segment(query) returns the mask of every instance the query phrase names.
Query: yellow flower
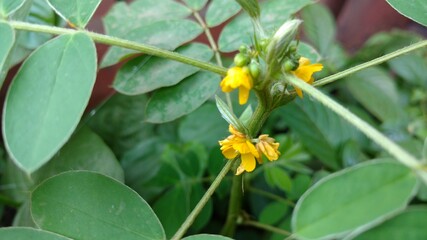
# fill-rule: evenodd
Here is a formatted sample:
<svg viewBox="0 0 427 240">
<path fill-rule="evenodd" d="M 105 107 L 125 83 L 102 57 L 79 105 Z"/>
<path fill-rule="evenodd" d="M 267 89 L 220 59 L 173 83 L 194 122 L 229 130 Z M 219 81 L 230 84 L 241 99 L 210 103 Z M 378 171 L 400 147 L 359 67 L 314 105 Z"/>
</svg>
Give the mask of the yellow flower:
<svg viewBox="0 0 427 240">
<path fill-rule="evenodd" d="M 261 156 L 261 153 L 265 155 L 269 161 L 273 161 L 278 159 L 280 152 L 278 151 L 279 145 L 279 143 L 275 142 L 275 140 L 267 135 L 268 134 L 263 134 L 258 137 L 259 142 L 256 145 L 257 151 L 259 152 L 259 156 Z M 261 158 L 258 160 L 262 162 Z"/>
<path fill-rule="evenodd" d="M 256 163 L 256 158 L 259 158 L 259 154 L 257 149 L 252 143 L 246 136 L 245 134 L 241 133 L 235 129 L 230 125 L 228 130 L 233 134 L 218 143 L 221 145 L 221 150 L 223 155 L 228 159 L 233 159 L 240 155 L 241 159 L 241 163 L 237 170 L 236 175 L 238 175 L 245 171 L 251 172 L 255 169 Z"/>
<path fill-rule="evenodd" d="M 253 86 L 253 81 L 249 72 L 249 69 L 246 67 L 233 67 L 228 70 L 227 73 L 226 77 L 221 81 L 220 86 L 223 92 L 230 92 L 238 87 L 239 91 L 239 102 L 241 105 L 245 104 L 248 100 L 249 96 L 249 92 L 250 90 Z"/>
<path fill-rule="evenodd" d="M 311 64 L 309 59 L 302 57 L 299 60 L 299 67 L 294 71 L 292 73 L 299 78 L 308 83 L 311 84 L 314 82 L 314 78 L 312 76 L 315 72 L 319 72 L 323 69 L 323 65 L 319 63 Z M 303 94 L 301 89 L 295 86 L 294 87 L 296 92 L 298 96 L 302 98 Z"/>
</svg>

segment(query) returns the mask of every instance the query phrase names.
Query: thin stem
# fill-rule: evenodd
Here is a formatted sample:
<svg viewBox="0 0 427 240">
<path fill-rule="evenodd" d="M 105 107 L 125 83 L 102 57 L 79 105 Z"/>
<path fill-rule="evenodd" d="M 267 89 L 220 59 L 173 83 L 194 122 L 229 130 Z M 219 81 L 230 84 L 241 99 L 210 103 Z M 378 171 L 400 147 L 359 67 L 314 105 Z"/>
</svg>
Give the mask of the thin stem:
<svg viewBox="0 0 427 240">
<path fill-rule="evenodd" d="M 202 27 L 210 45 L 214 53 L 216 60 L 217 64 L 222 67 L 223 67 L 223 65 L 220 53 L 217 45 L 212 35 L 210 30 L 203 19 L 197 11 L 194 11 L 193 14 L 195 18 L 199 23 Z M 226 99 L 227 104 L 231 111 L 233 111 L 232 101 L 231 100 L 230 93 L 226 92 L 228 93 L 225 93 Z"/>
<path fill-rule="evenodd" d="M 285 204 L 292 207 L 295 207 L 295 203 L 289 200 L 272 193 L 265 191 L 264 190 L 252 187 L 248 187 L 247 190 L 256 194 L 261 195 Z"/>
<path fill-rule="evenodd" d="M 288 81 L 292 84 L 300 88 L 305 92 L 335 112 L 357 128 L 367 136 L 369 137 L 403 164 L 413 169 L 419 170 L 421 167 L 421 163 L 414 157 L 408 153 L 395 143 L 389 139 L 376 129 L 342 106 L 323 93 L 318 90 L 312 86 L 300 80 L 292 75 L 288 75 Z"/>
<path fill-rule="evenodd" d="M 14 21 L 10 21 L 9 24 L 14 28 L 19 30 L 48 33 L 57 35 L 66 34 L 72 34 L 78 32 L 83 32 L 85 33 L 96 42 L 114 46 L 116 46 L 134 50 L 150 55 L 169 59 L 184 63 L 190 65 L 209 71 L 222 75 L 226 75 L 227 70 L 223 67 L 212 64 L 208 62 L 205 62 L 170 51 L 162 49 L 152 46 L 131 41 L 101 34 L 96 33 L 83 30 L 78 30 L 62 28 L 57 27 L 34 24 L 24 22 Z"/>
<path fill-rule="evenodd" d="M 290 236 L 292 233 L 270 225 L 268 225 L 254 221 L 248 220 L 247 220 L 242 223 L 243 225 L 252 226 L 256 228 L 257 228 L 268 231 L 286 236 Z"/>
<path fill-rule="evenodd" d="M 171 239 L 174 240 L 178 240 L 182 238 L 185 233 L 192 224 L 198 215 L 209 200 L 212 195 L 215 191 L 231 168 L 234 162 L 234 161 L 227 160 L 227 162 L 223 168 L 213 182 L 204 195 L 197 204 L 185 221 L 177 231 L 175 234 Z"/>
<path fill-rule="evenodd" d="M 356 66 L 340 72 L 324 78 L 317 81 L 312 85 L 315 86 L 320 86 L 333 82 L 337 80 L 345 77 L 356 72 L 372 66 L 380 64 L 391 59 L 407 53 L 427 46 L 427 40 L 424 40 L 408 46 L 395 51 L 372 60 Z"/>
</svg>

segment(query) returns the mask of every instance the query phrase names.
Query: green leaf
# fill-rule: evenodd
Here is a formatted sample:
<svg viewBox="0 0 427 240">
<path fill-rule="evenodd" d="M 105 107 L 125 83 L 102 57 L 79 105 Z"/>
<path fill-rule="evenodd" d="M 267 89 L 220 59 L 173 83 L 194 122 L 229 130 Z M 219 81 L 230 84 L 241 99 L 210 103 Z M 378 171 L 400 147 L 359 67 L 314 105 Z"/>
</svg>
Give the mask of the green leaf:
<svg viewBox="0 0 427 240">
<path fill-rule="evenodd" d="M 269 225 L 273 225 L 277 224 L 280 220 L 284 218 L 287 213 L 289 209 L 289 207 L 283 203 L 281 202 L 273 202 L 269 204 L 268 204 L 262 211 L 259 217 L 259 221 L 262 223 Z"/>
<path fill-rule="evenodd" d="M 206 5 L 207 1 L 208 0 L 183 0 L 187 5 L 189 7 L 193 10 L 198 11 L 200 10 Z"/>
<path fill-rule="evenodd" d="M 427 219 L 427 206 L 415 206 L 409 208 L 395 217 L 386 221 L 382 224 L 374 228 L 369 230 L 354 238 L 356 240 L 382 239 L 393 240 L 401 240 L 399 239 L 412 240 L 427 239 L 427 230 L 425 227 L 425 223 L 421 220 Z"/>
<path fill-rule="evenodd" d="M 156 0 L 136 0 L 128 4 L 122 1 L 116 3 L 103 19 L 104 26 L 108 35 L 119 37 L 126 37 L 134 29 L 160 21 L 171 19 L 182 19 L 191 14 L 191 10 L 179 3 L 173 0 L 164 0 L 160 1 Z"/>
<path fill-rule="evenodd" d="M 303 42 L 301 42 L 298 44 L 298 48 L 297 50 L 298 54 L 307 58 L 313 63 L 319 62 L 322 58 L 320 54 L 310 45 Z"/>
<path fill-rule="evenodd" d="M 77 125 L 90 97 L 96 75 L 96 52 L 94 42 L 82 32 L 70 35 L 63 35 L 45 44 L 33 53 L 24 63 L 16 75 L 9 89 L 6 99 L 3 118 L 3 132 L 7 149 L 15 163 L 28 173 L 33 172 L 49 160 L 69 138 Z"/>
<path fill-rule="evenodd" d="M 412 84 L 420 86 L 427 88 L 427 78 L 425 74 L 425 69 L 427 69 L 427 63 L 426 59 L 422 56 L 418 54 L 406 54 L 393 59 L 387 62 L 393 71 L 397 73 L 400 76 L 406 81 Z"/>
<path fill-rule="evenodd" d="M 42 229 L 59 233 L 74 239 L 86 239 L 90 240 L 105 239 L 165 239 L 165 234 L 159 221 L 150 207 L 136 192 L 119 182 L 113 179 L 97 173 L 82 171 L 73 171 L 60 174 L 51 178 L 44 182 L 35 189 L 32 194 L 31 205 L 32 215 L 37 225 Z"/>
<path fill-rule="evenodd" d="M 59 15 L 64 19 L 75 25 L 80 28 L 84 28 L 92 17 L 102 0 L 75 0 L 71 1 L 57 0 L 47 0 L 49 4 L 56 12 Z"/>
<path fill-rule="evenodd" d="M 63 24 L 56 17 L 55 11 L 53 11 L 45 0 L 27 0 L 22 7 L 13 14 L 12 19 L 18 21 L 25 21 L 25 22 L 43 25 L 58 25 Z M 35 49 L 47 41 L 52 39 L 52 35 L 46 33 L 26 31 L 19 31 L 17 34 L 14 48 L 10 54 L 8 61 L 8 66 L 12 66 L 22 61 Z"/>
<path fill-rule="evenodd" d="M 186 142 L 192 141 L 196 141 L 201 143 L 206 146 L 210 147 L 214 147 L 218 146 L 218 140 L 223 138 L 228 135 L 227 131 L 228 127 L 226 123 L 222 119 L 220 114 L 213 103 L 206 103 L 201 107 L 185 117 L 180 123 L 178 131 L 180 138 L 181 139 Z"/>
<path fill-rule="evenodd" d="M 26 240 L 30 239 L 35 240 L 70 240 L 72 239 L 57 234 L 38 229 L 25 227 L 8 227 L 6 228 L 0 228 L 0 235 L 2 238 L 2 240 Z"/>
<path fill-rule="evenodd" d="M 206 18 L 206 23 L 208 27 L 214 27 L 219 25 L 227 20 L 239 12 L 241 9 L 240 5 L 235 1 L 225 0 L 212 0 L 208 6 L 205 18 Z"/>
<path fill-rule="evenodd" d="M 37 228 L 37 227 L 32 218 L 30 208 L 30 201 L 28 198 L 19 208 L 13 220 L 13 226 L 18 227 L 30 227 Z"/>
<path fill-rule="evenodd" d="M 172 50 L 185 43 L 192 40 L 203 32 L 202 27 L 193 21 L 184 19 L 179 20 L 168 20 L 157 22 L 137 28 L 135 28 L 129 32 L 123 37 L 128 40 L 153 46 L 168 50 Z M 107 52 L 102 61 L 101 67 L 107 67 L 115 64 L 128 55 L 137 53 L 137 51 L 133 50 L 116 47 L 111 47 Z"/>
<path fill-rule="evenodd" d="M 95 132 L 103 138 L 117 156 L 122 156 L 127 151 L 149 137 L 153 135 L 153 125 L 140 120 L 145 118 L 144 110 L 147 103 L 147 99 L 146 95 L 130 96 L 119 94 L 115 94 L 97 109 L 93 111 L 91 116 L 87 123 Z"/>
<path fill-rule="evenodd" d="M 193 74 L 199 70 L 198 68 L 182 63 L 162 58 L 145 55 L 129 61 L 119 70 L 114 81 L 113 87 L 119 92 L 129 95 L 135 95 L 149 92 L 158 88 L 177 84 L 183 79 Z M 193 43 L 176 49 L 177 53 L 191 57 L 203 61 L 208 61 L 212 58 L 213 54 L 212 50 L 206 45 L 198 43 Z"/>
<path fill-rule="evenodd" d="M 4 22 L 0 22 L 0 37 L 1 35 L 0 42 L 0 87 L 2 86 L 3 82 L 4 79 L 7 74 L 8 70 L 8 65 L 7 67 L 6 61 L 13 46 L 15 41 L 15 33 L 13 29 L 8 23 Z"/>
<path fill-rule="evenodd" d="M 416 174 L 409 169 L 394 161 L 371 161 L 332 174 L 324 178 L 318 182 L 303 195 L 298 202 L 295 208 L 292 219 L 292 226 L 293 232 L 297 238 L 309 239 L 332 238 L 341 238 L 352 231 L 359 231 L 380 222 L 405 208 L 413 196 L 416 192 L 418 183 Z"/>
<path fill-rule="evenodd" d="M 376 117 L 383 121 L 387 120 L 391 121 L 395 120 L 400 121 L 405 118 L 405 114 L 399 101 L 399 95 L 394 81 L 385 71 L 379 68 L 373 67 L 356 73 L 347 78 L 346 83 L 347 87 L 355 98 Z"/>
<path fill-rule="evenodd" d="M 186 237 L 183 239 L 181 240 L 233 240 L 230 238 L 219 235 L 205 234 L 198 234 L 200 235 L 195 235 Z"/>
<path fill-rule="evenodd" d="M 217 108 L 221 114 L 221 115 L 226 121 L 228 123 L 234 127 L 237 130 L 243 133 L 246 133 L 247 131 L 244 125 L 241 121 L 234 113 L 226 103 L 220 98 L 216 95 L 215 96 L 216 104 Z"/>
<path fill-rule="evenodd" d="M 154 123 L 159 123 L 171 121 L 190 113 L 200 106 L 217 91 L 219 83 L 219 76 L 215 74 L 207 72 L 199 72 L 185 79 L 177 85 L 157 90 L 150 99 L 147 105 L 145 114 L 146 116 L 146 121 Z"/>
<path fill-rule="evenodd" d="M 170 239 L 178 229 L 196 205 L 198 201 L 202 198 L 205 191 L 201 185 L 202 184 L 191 184 L 193 185 L 182 186 L 178 185 L 170 190 L 159 198 L 159 200 L 155 202 L 153 208 L 164 227 L 168 239 Z M 208 201 L 194 223 L 192 224 L 191 228 L 196 231 L 200 230 L 204 226 L 208 223 L 212 213 L 213 206 L 212 201 Z M 170 203 L 180 203 L 179 207 Z"/>
<path fill-rule="evenodd" d="M 158 196 L 153 208 L 163 225 L 168 239 L 174 234 L 202 197 L 205 192 L 202 183 L 202 177 L 206 169 L 208 155 L 202 145 L 193 143 L 184 145 L 171 145 L 163 151 L 162 161 L 163 163 L 157 175 L 151 184 L 159 186 L 167 190 L 164 194 Z M 197 231 L 207 224 L 210 218 L 212 211 L 212 203 L 210 200 L 192 225 L 191 229 Z M 172 203 L 180 203 L 180 207 L 178 208 Z"/>
<path fill-rule="evenodd" d="M 270 0 L 261 3 L 260 6 L 262 10 L 260 21 L 263 27 L 269 32 L 281 26 L 290 16 L 314 1 L 310 0 Z M 238 49 L 241 44 L 252 44 L 251 39 L 253 35 L 253 27 L 249 15 L 244 13 L 235 18 L 230 23 L 226 25 L 221 33 L 218 41 L 219 49 L 224 52 L 231 52 Z"/>
<path fill-rule="evenodd" d="M 39 183 L 47 178 L 58 174 L 62 172 L 73 170 L 88 170 L 98 172 L 115 179 L 120 182 L 124 182 L 124 174 L 122 169 L 114 154 L 102 140 L 100 137 L 87 127 L 83 126 L 76 132 L 53 159 L 32 174 L 32 178 L 35 182 Z"/>
<path fill-rule="evenodd" d="M 288 124 L 292 131 L 294 131 L 307 149 L 309 151 L 319 158 L 320 161 L 329 167 L 337 169 L 341 166 L 340 157 L 337 151 L 341 145 L 350 139 L 357 139 L 363 141 L 364 137 L 359 131 L 328 108 L 321 104 L 306 97 L 305 98 L 297 100 L 280 109 L 284 119 Z"/>
<path fill-rule="evenodd" d="M 124 182 L 124 174 L 122 169 L 115 156 L 100 138 L 87 127 L 82 127 L 72 135 L 68 141 L 49 162 L 33 173 L 30 176 L 10 161 L 7 162 L 6 167 L 7 171 L 4 175 L 4 184 L 8 184 L 16 187 L 5 190 L 6 193 L 18 202 L 24 202 L 28 197 L 28 193 L 37 185 L 46 179 L 57 174 L 67 171 L 74 170 L 88 170 L 101 173 L 114 178 L 119 181 Z"/>
<path fill-rule="evenodd" d="M 336 31 L 335 26 L 335 22 L 331 13 L 328 8 L 321 4 L 313 4 L 304 8 L 301 14 L 302 14 L 304 32 L 309 41 L 318 49 L 322 56 L 329 56 L 330 48 L 334 45 Z"/>
<path fill-rule="evenodd" d="M 286 192 L 287 192 L 291 191 L 292 187 L 292 182 L 290 178 L 288 173 L 283 169 L 277 167 L 271 166 L 273 167 L 269 167 L 265 168 L 265 177 L 267 182 L 270 186 L 271 187 L 277 187 L 282 190 Z"/>
<path fill-rule="evenodd" d="M 5 18 L 12 14 L 17 10 L 24 4 L 25 0 L 3 0 L 1 1 L 0 2 L 0 16 L 1 18 Z"/>
<path fill-rule="evenodd" d="M 427 136 L 426 139 L 425 138 L 422 152 L 421 157 L 422 155 L 422 160 L 425 162 L 427 162 Z"/>
<path fill-rule="evenodd" d="M 427 2 L 423 0 L 413 0 L 409 1 L 399 0 L 387 0 L 388 3 L 396 10 L 401 14 L 425 26 L 427 26 L 427 18 L 426 14 L 427 10 Z"/>
</svg>

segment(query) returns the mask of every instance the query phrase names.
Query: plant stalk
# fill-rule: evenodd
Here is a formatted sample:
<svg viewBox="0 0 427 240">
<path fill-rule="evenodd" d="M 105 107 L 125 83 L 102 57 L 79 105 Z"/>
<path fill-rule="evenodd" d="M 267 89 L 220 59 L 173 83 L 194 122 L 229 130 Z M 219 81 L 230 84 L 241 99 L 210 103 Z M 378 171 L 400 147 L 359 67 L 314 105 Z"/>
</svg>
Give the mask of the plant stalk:
<svg viewBox="0 0 427 240">
<path fill-rule="evenodd" d="M 302 89 L 303 91 L 311 96 L 339 115 L 357 128 L 362 132 L 394 157 L 403 164 L 413 169 L 418 170 L 422 168 L 421 163 L 414 157 L 373 127 L 348 110 L 338 103 L 314 87 L 301 80 L 297 78 L 290 74 L 287 79 L 292 84 Z"/>
<path fill-rule="evenodd" d="M 170 51 L 166 50 L 156 47 L 110 36 L 92 32 L 83 30 L 78 30 L 49 26 L 28 23 L 24 22 L 16 21 L 9 21 L 9 23 L 14 29 L 27 31 L 40 32 L 52 34 L 56 35 L 67 34 L 71 34 L 79 32 L 82 32 L 86 34 L 92 39 L 97 42 L 113 46 L 116 46 L 134 50 L 150 55 L 164 58 L 174 60 L 180 62 L 222 75 L 226 75 L 227 69 L 210 63 L 209 62 L 205 62 Z"/>
<path fill-rule="evenodd" d="M 427 46 L 427 40 L 424 40 L 408 46 L 387 54 L 369 61 L 337 73 L 314 82 L 313 86 L 321 86 L 330 83 L 364 69 L 372 66 L 380 64 L 391 59 L 402 55 L 410 52 Z"/>
<path fill-rule="evenodd" d="M 184 222 L 171 239 L 172 240 L 178 240 L 182 238 L 187 230 L 188 230 L 198 215 L 209 200 L 212 195 L 220 184 L 222 180 L 227 174 L 231 168 L 234 162 L 235 161 L 227 160 L 227 162 L 223 168 L 215 179 L 210 186 L 206 192 L 200 200 Z"/>
</svg>

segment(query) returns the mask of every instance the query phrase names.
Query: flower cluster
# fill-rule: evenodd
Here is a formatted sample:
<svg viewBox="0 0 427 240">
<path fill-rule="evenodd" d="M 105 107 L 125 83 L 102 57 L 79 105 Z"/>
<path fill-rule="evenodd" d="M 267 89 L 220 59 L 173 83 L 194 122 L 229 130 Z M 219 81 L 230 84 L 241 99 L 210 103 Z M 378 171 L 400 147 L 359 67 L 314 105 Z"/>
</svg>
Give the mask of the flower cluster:
<svg viewBox="0 0 427 240">
<path fill-rule="evenodd" d="M 225 139 L 219 142 L 221 149 L 222 153 L 226 158 L 231 160 L 236 158 L 236 157 L 240 156 L 241 162 L 240 166 L 237 168 L 236 175 L 243 173 L 244 171 L 251 172 L 255 169 L 256 161 L 260 164 L 263 163 L 262 159 L 262 155 L 265 155 L 268 160 L 271 161 L 277 160 L 280 154 L 278 150 L 279 146 L 279 143 L 276 143 L 274 139 L 269 137 L 265 134 L 261 135 L 256 139 L 251 139 L 246 135 L 238 131 L 230 124 L 229 129 L 231 135 Z"/>
</svg>

